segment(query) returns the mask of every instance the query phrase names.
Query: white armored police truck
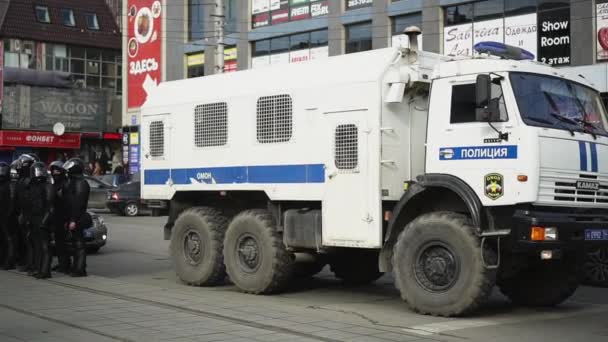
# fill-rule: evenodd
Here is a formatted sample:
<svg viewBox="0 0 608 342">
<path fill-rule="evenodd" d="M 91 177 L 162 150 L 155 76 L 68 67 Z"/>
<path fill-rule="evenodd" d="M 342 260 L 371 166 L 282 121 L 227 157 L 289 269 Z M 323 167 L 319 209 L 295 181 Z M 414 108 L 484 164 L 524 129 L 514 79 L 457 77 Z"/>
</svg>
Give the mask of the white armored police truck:
<svg viewBox="0 0 608 342">
<path fill-rule="evenodd" d="M 476 58 L 453 58 L 417 50 L 415 44 L 408 48 L 389 48 L 301 63 L 163 83 L 153 90 L 142 110 L 142 196 L 148 200 L 170 200 L 171 212 L 165 231 L 177 275 L 187 285 L 214 286 L 228 277 L 242 292 L 268 294 L 284 290 L 291 279 L 313 275 L 328 264 L 337 277 L 350 284 L 370 283 L 391 270 L 403 299 L 413 310 L 425 314 L 452 316 L 469 314 L 484 303 L 495 285 L 516 304 L 553 307 L 576 292 L 584 251 L 608 244 L 608 120 L 599 95 L 585 79 L 530 60 L 529 52 L 500 44 L 479 43 Z M 407 30 L 413 43 L 418 29 Z"/>
</svg>

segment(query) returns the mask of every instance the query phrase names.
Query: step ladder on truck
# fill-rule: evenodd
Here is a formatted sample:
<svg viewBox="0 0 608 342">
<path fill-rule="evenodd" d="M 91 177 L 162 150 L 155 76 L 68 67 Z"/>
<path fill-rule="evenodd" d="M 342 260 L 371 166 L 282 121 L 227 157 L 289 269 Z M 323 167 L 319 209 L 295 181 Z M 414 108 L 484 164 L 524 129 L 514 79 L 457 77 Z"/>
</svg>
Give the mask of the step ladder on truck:
<svg viewBox="0 0 608 342">
<path fill-rule="evenodd" d="M 207 287 L 221 283 L 228 276 L 238 289 L 255 295 L 283 292 L 292 278 L 312 276 L 328 264 L 337 277 L 350 284 L 372 283 L 386 272 L 392 272 L 403 300 L 418 313 L 445 316 L 463 316 L 480 308 L 496 285 L 514 303 L 535 306 L 554 306 L 568 299 L 579 285 L 580 261 L 587 249 L 608 245 L 608 121 L 598 93 L 586 80 L 533 61 L 534 56 L 524 50 L 492 42 L 476 44 L 476 57 L 450 57 L 417 50 L 418 27 L 406 29 L 412 43 L 409 48 L 388 48 L 289 65 L 162 83 L 150 93 L 142 111 L 142 196 L 147 200 L 170 200 L 170 216 L 165 228 L 176 273 L 184 283 Z"/>
</svg>

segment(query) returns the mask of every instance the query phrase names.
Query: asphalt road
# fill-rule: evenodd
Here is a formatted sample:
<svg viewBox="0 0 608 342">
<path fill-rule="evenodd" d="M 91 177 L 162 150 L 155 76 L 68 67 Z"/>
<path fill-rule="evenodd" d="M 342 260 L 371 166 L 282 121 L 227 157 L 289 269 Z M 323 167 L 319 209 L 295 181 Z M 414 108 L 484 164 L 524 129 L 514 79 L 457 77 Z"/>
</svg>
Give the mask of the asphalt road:
<svg viewBox="0 0 608 342">
<path fill-rule="evenodd" d="M 90 274 L 117 279 L 132 283 L 161 286 L 168 291 L 177 290 L 191 294 L 193 298 L 209 290 L 226 299 L 242 296 L 252 307 L 257 303 L 271 304 L 275 307 L 313 309 L 323 313 L 331 312 L 351 318 L 354 323 L 363 321 L 380 326 L 397 327 L 424 337 L 437 337 L 444 340 L 495 341 L 608 341 L 608 289 L 581 287 L 572 299 L 558 308 L 546 309 L 531 309 L 512 306 L 508 300 L 498 293 L 494 293 L 488 305 L 474 317 L 451 319 L 423 316 L 411 312 L 401 300 L 390 275 L 386 275 L 373 285 L 358 287 L 345 287 L 326 269 L 312 280 L 293 284 L 289 292 L 278 295 L 265 297 L 242 295 L 230 284 L 213 288 L 194 288 L 180 284 L 173 273 L 168 255 L 168 241 L 162 241 L 162 227 L 167 217 L 147 217 L 127 218 L 105 213 L 101 213 L 109 228 L 108 243 L 97 255 L 90 256 L 88 260 L 88 270 Z"/>
</svg>

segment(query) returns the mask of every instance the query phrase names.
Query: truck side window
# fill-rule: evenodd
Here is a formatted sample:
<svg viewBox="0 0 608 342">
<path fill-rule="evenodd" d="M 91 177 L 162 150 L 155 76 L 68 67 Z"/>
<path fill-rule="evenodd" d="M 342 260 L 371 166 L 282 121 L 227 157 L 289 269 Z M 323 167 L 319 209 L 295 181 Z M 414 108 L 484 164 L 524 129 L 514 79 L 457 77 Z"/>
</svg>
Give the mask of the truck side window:
<svg viewBox="0 0 608 342">
<path fill-rule="evenodd" d="M 454 85 L 452 89 L 451 111 L 450 120 L 451 124 L 476 122 L 476 102 L 475 98 L 476 94 L 475 84 L 462 84 L 458 85 Z M 491 101 L 498 101 L 501 121 L 508 121 L 508 117 L 503 94 L 502 88 L 500 84 L 492 84 L 492 97 Z"/>
</svg>

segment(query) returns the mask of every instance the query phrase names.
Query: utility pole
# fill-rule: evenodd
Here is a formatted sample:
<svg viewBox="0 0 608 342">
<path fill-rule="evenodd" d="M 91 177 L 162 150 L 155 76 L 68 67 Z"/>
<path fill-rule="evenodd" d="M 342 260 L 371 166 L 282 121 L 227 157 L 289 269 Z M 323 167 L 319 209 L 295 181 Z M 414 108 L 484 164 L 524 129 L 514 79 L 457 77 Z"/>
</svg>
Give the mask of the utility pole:
<svg viewBox="0 0 608 342">
<path fill-rule="evenodd" d="M 215 10 L 211 17 L 214 18 L 216 37 L 215 36 L 216 50 L 215 62 L 216 68 L 216 73 L 224 73 L 224 26 L 225 22 L 224 7 L 224 0 L 215 0 Z"/>
</svg>

